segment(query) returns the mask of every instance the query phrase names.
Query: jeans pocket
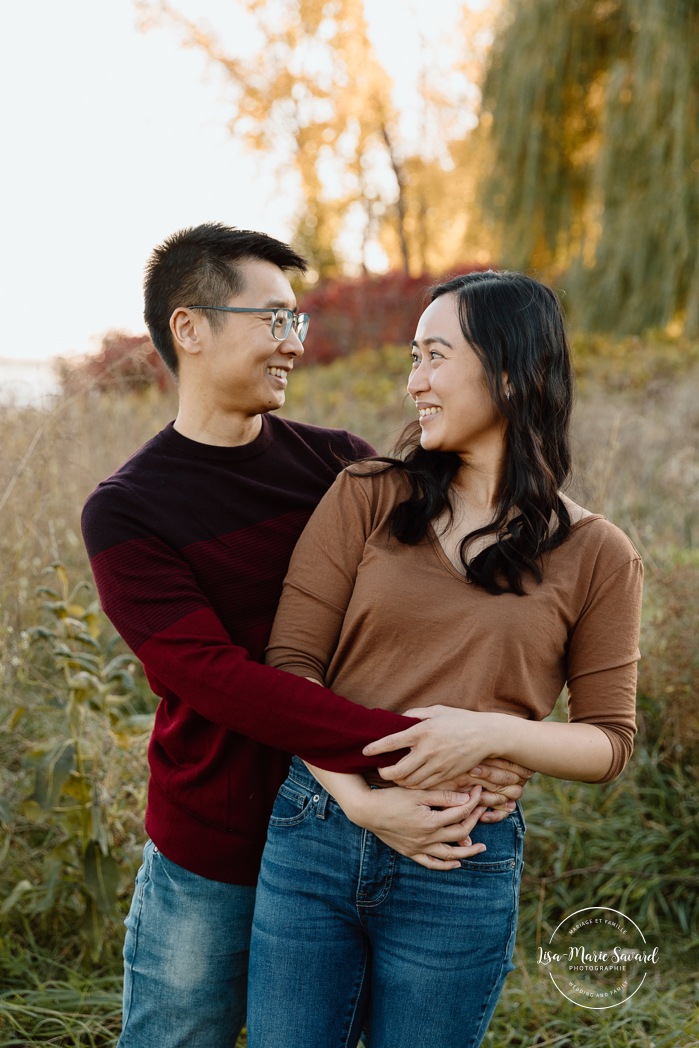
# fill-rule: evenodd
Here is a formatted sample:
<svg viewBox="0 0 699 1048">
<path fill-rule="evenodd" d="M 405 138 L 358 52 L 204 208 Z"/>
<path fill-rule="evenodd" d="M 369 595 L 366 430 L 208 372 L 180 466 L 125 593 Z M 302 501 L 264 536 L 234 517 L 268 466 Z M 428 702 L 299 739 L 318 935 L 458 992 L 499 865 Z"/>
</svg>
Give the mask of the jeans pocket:
<svg viewBox="0 0 699 1048">
<path fill-rule="evenodd" d="M 498 861 L 480 861 L 473 859 L 461 859 L 461 868 L 470 871 L 476 871 L 482 874 L 510 872 L 516 868 L 516 858 L 511 858 Z"/>
<path fill-rule="evenodd" d="M 287 781 L 281 785 L 275 801 L 270 819 L 270 826 L 288 827 L 297 825 L 304 821 L 314 806 L 314 802 L 319 799 L 318 795 L 295 783 L 291 786 Z"/>
<path fill-rule="evenodd" d="M 520 808 L 499 823 L 489 824 L 478 823 L 471 835 L 473 840 L 486 844 L 486 851 L 472 857 L 460 860 L 462 869 L 483 874 L 511 873 L 521 863 L 524 832 L 524 824 Z"/>
</svg>

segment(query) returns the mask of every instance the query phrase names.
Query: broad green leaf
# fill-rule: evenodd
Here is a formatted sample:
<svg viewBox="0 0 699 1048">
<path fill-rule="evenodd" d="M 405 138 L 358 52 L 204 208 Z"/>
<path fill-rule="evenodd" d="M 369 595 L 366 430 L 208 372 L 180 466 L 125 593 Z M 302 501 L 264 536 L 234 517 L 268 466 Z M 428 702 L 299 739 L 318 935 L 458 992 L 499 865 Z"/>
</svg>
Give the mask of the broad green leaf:
<svg viewBox="0 0 699 1048">
<path fill-rule="evenodd" d="M 75 748 L 72 740 L 64 740 L 52 748 L 40 761 L 36 770 L 36 782 L 34 794 L 34 798 L 44 810 L 52 809 L 58 802 L 65 782 L 75 765 Z"/>
<path fill-rule="evenodd" d="M 51 565 L 51 568 L 54 572 L 56 576 L 63 594 L 67 596 L 69 589 L 69 582 L 67 573 L 65 567 L 60 562 L 56 562 Z"/>
<path fill-rule="evenodd" d="M 70 668 L 82 669 L 96 674 L 99 670 L 99 660 L 96 656 L 89 653 L 81 652 L 73 652 L 68 656 L 61 656 L 64 665 Z"/>
<path fill-rule="evenodd" d="M 102 807 L 99 802 L 98 791 L 96 783 L 93 789 L 91 809 L 92 839 L 98 844 L 103 856 L 109 855 L 109 840 L 107 823 L 104 821 Z"/>
<path fill-rule="evenodd" d="M 116 895 L 118 884 L 118 864 L 110 853 L 104 854 L 98 842 L 92 839 L 87 845 L 84 853 L 83 864 L 85 886 L 100 913 L 109 914 L 114 911 L 116 904 Z"/>
<path fill-rule="evenodd" d="M 78 693 L 85 695 L 89 695 L 96 692 L 99 693 L 100 687 L 100 682 L 98 677 L 91 673 L 85 671 L 81 671 L 68 678 L 67 682 L 70 689 Z"/>
<path fill-rule="evenodd" d="M 98 910 L 95 901 L 91 896 L 86 895 L 86 906 L 81 925 L 82 934 L 88 945 L 91 958 L 93 962 L 99 961 L 101 955 L 104 935 L 104 917 Z"/>
</svg>

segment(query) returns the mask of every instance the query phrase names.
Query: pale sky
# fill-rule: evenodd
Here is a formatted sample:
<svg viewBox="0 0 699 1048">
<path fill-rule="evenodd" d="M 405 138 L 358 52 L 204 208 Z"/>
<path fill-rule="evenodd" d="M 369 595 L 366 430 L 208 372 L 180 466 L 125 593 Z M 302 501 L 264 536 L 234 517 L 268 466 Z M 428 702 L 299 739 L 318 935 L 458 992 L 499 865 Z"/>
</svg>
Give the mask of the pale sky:
<svg viewBox="0 0 699 1048">
<path fill-rule="evenodd" d="M 177 228 L 210 220 L 263 230 L 284 240 L 290 233 L 294 201 L 277 187 L 273 169 L 248 156 L 227 130 L 226 81 L 196 50 L 183 48 L 174 29 L 139 30 L 134 0 L 17 0 L 3 4 L 3 58 L 0 69 L 5 151 L 2 196 L 2 287 L 5 300 L 5 325 L 0 357 L 30 360 L 97 350 L 101 334 L 113 328 L 142 333 L 141 279 L 145 260 L 154 246 Z M 409 91 L 419 40 L 406 15 L 414 10 L 426 31 L 454 26 L 457 0 L 366 0 L 376 49 L 401 88 Z M 209 23 L 227 47 L 240 46 L 244 26 L 236 0 L 175 0 L 175 6 L 191 17 Z"/>
</svg>

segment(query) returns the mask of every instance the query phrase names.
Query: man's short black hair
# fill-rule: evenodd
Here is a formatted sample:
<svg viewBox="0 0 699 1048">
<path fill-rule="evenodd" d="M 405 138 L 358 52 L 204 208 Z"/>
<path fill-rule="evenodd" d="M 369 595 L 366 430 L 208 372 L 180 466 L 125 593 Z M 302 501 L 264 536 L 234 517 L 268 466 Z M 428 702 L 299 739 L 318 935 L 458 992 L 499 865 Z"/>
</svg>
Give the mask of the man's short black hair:
<svg viewBox="0 0 699 1048">
<path fill-rule="evenodd" d="M 177 307 L 195 303 L 199 305 L 224 305 L 232 295 L 240 294 L 244 285 L 239 263 L 251 260 L 268 261 L 283 270 L 297 269 L 304 273 L 307 267 L 306 261 L 288 245 L 263 233 L 239 229 L 218 223 L 205 223 L 198 226 L 184 229 L 173 234 L 154 250 L 146 266 L 144 282 L 144 317 L 154 346 L 173 375 L 177 373 L 178 363 L 169 325 L 172 314 Z M 225 315 L 211 311 L 206 315 L 213 329 L 225 322 Z"/>
</svg>

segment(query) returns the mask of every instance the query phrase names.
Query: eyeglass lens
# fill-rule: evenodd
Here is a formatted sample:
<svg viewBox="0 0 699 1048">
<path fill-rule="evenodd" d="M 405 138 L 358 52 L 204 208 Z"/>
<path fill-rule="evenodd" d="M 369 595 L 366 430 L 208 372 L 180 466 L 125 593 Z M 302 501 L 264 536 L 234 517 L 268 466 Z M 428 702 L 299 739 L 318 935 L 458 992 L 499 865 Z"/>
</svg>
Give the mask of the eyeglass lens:
<svg viewBox="0 0 699 1048">
<path fill-rule="evenodd" d="M 293 326 L 300 341 L 304 341 L 309 325 L 309 319 L 308 314 L 294 314 L 290 309 L 278 309 L 272 319 L 272 333 L 275 339 L 279 341 L 284 341 L 288 336 Z"/>
</svg>

